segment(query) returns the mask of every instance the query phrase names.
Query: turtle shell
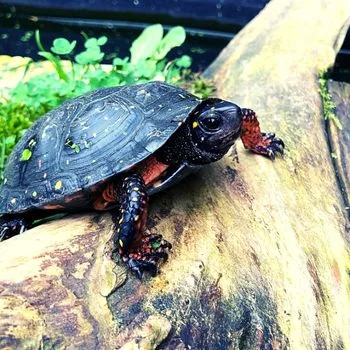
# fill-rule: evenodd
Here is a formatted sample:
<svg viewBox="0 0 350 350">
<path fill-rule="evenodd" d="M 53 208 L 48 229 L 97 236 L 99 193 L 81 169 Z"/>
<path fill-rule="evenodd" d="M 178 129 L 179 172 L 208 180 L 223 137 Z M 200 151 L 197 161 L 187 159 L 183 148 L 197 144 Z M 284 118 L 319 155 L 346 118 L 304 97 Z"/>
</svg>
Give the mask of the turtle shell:
<svg viewBox="0 0 350 350">
<path fill-rule="evenodd" d="M 182 89 L 160 82 L 151 82 L 144 84 L 100 89 L 66 102 L 56 109 L 44 115 L 28 129 L 9 157 L 4 176 L 4 182 L 0 190 L 0 213 L 15 213 L 43 207 L 45 205 L 62 201 L 65 197 L 86 189 L 117 174 L 125 171 L 148 157 L 164 144 L 200 102 L 198 98 Z M 32 151 L 28 160 L 20 160 L 25 149 Z"/>
</svg>

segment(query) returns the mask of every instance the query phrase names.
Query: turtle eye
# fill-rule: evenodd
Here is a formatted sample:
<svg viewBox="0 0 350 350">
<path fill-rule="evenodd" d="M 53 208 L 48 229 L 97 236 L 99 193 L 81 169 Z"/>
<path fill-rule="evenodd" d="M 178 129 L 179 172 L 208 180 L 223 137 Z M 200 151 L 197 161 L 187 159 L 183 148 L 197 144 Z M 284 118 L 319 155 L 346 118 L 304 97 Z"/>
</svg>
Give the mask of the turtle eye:
<svg viewBox="0 0 350 350">
<path fill-rule="evenodd" d="M 211 114 L 200 120 L 200 124 L 208 131 L 215 131 L 219 129 L 221 125 L 221 121 L 222 121 L 220 116 L 216 114 Z"/>
</svg>

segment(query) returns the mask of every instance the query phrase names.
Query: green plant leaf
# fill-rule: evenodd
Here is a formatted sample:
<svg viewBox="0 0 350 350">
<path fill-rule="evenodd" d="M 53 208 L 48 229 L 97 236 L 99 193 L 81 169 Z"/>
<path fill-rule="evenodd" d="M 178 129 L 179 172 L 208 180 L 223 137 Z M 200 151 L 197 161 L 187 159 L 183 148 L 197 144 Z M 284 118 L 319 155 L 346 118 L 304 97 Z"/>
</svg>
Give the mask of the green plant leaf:
<svg viewBox="0 0 350 350">
<path fill-rule="evenodd" d="M 91 48 L 102 46 L 106 44 L 108 40 L 109 39 L 105 36 L 101 36 L 100 38 L 94 38 L 94 37 L 86 39 L 84 46 L 88 49 Z"/>
<path fill-rule="evenodd" d="M 98 63 L 103 59 L 104 55 L 103 51 L 102 53 L 99 46 L 90 46 L 88 49 L 75 56 L 75 58 L 76 62 L 82 65 L 94 64 Z"/>
<path fill-rule="evenodd" d="M 30 59 L 25 66 L 25 67 L 21 81 L 22 80 L 23 80 L 27 74 L 30 69 L 30 68 L 34 62 L 32 59 Z"/>
<path fill-rule="evenodd" d="M 88 48 L 86 49 L 98 46 L 97 39 L 95 38 L 90 38 L 86 40 L 84 44 L 85 48 Z"/>
<path fill-rule="evenodd" d="M 163 36 L 163 28 L 161 24 L 155 24 L 144 29 L 140 36 L 133 42 L 130 49 L 131 57 L 131 63 L 136 64 L 140 61 L 152 57 L 161 41 Z"/>
<path fill-rule="evenodd" d="M 141 61 L 137 64 L 136 69 L 136 75 L 139 75 L 137 76 L 147 78 L 151 78 L 155 75 L 156 71 L 156 62 L 158 61 L 152 60 L 148 60 L 144 61 Z"/>
<path fill-rule="evenodd" d="M 118 57 L 117 57 L 113 59 L 113 66 L 118 66 L 122 67 L 128 64 L 128 62 L 129 58 L 127 57 L 123 59 L 122 59 Z"/>
<path fill-rule="evenodd" d="M 180 76 L 180 68 L 176 67 L 175 64 L 171 64 L 167 72 L 166 77 L 166 81 L 170 83 L 174 83 L 174 82 L 179 80 Z"/>
<path fill-rule="evenodd" d="M 5 138 L 5 145 L 7 146 L 11 146 L 15 144 L 16 138 L 14 135 L 12 135 Z"/>
<path fill-rule="evenodd" d="M 31 158 L 32 154 L 32 151 L 28 149 L 24 149 L 22 153 L 21 158 L 18 160 L 23 161 L 27 161 Z"/>
<path fill-rule="evenodd" d="M 42 52 L 46 51 L 41 42 L 40 33 L 39 29 L 38 31 L 37 29 L 35 32 L 35 37 L 36 43 L 40 51 L 44 51 Z"/>
<path fill-rule="evenodd" d="M 191 66 L 192 62 L 192 61 L 191 57 L 187 55 L 183 55 L 183 56 L 176 60 L 175 62 L 176 66 L 180 67 L 181 68 L 189 68 Z"/>
<path fill-rule="evenodd" d="M 62 55 L 66 55 L 71 53 L 75 47 L 76 45 L 76 41 L 69 42 L 67 39 L 63 38 L 58 38 L 53 41 L 53 46 L 51 47 L 51 51 L 57 54 Z"/>
<path fill-rule="evenodd" d="M 152 79 L 152 80 L 159 81 L 163 81 L 167 80 L 165 78 L 165 74 L 161 71 L 157 71 L 153 78 Z"/>
<path fill-rule="evenodd" d="M 156 60 L 160 60 L 164 58 L 169 52 L 170 50 L 183 44 L 186 38 L 186 34 L 184 28 L 181 26 L 176 26 L 169 30 L 169 31 L 164 37 L 159 44 L 155 53 L 153 56 Z"/>
<path fill-rule="evenodd" d="M 69 81 L 69 77 L 68 76 L 63 69 L 61 62 L 59 59 L 49 52 L 43 52 L 41 51 L 37 54 L 51 61 L 54 66 L 56 71 L 60 78 L 61 79 L 67 82 Z"/>
<path fill-rule="evenodd" d="M 97 44 L 100 46 L 102 46 L 106 44 L 108 40 L 109 39 L 105 36 L 101 36 L 101 37 L 97 39 Z"/>
</svg>

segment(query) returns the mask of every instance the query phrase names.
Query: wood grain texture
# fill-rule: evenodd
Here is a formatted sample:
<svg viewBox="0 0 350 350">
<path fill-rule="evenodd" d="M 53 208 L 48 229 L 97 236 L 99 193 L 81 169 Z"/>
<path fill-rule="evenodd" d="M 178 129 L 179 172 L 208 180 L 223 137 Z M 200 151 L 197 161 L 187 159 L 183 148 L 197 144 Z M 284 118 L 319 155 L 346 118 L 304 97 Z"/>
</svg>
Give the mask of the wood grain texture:
<svg viewBox="0 0 350 350">
<path fill-rule="evenodd" d="M 9 348 L 30 348 L 31 344 L 42 344 L 47 348 L 154 348 L 166 337 L 159 349 L 345 349 L 350 349 L 350 306 L 349 273 L 350 263 L 346 227 L 347 223 L 341 194 L 338 189 L 323 124 L 322 110 L 317 81 L 318 70 L 332 66 L 350 14 L 350 3 L 346 0 L 272 0 L 258 16 L 238 34 L 205 73 L 216 81 L 218 96 L 234 101 L 257 112 L 263 129 L 276 132 L 287 144 L 286 157 L 273 162 L 243 150 L 241 144 L 237 144 L 238 158 L 231 154 L 167 191 L 152 197 L 149 226 L 173 243 L 173 250 L 168 262 L 161 267 L 161 273 L 155 278 L 146 277 L 141 283 L 129 274 L 126 281 L 123 266 L 117 263 L 115 267 L 109 258 L 110 221 L 108 215 L 96 221 L 93 216 L 78 216 L 38 227 L 23 235 L 0 244 L 0 286 L 0 302 L 10 316 L 0 317 L 0 333 L 8 335 Z M 8 317 L 19 320 L 22 331 L 18 332 L 12 328 Z M 70 332 L 73 315 L 75 327 Z M 77 284 L 84 287 L 77 292 Z"/>
<path fill-rule="evenodd" d="M 335 113 L 339 120 L 343 128 L 340 130 L 331 122 L 328 124 L 329 138 L 331 150 L 333 153 L 333 160 L 335 167 L 339 185 L 343 196 L 344 205 L 350 219 L 350 84 L 342 82 L 338 82 L 330 80 L 328 83 L 328 89 L 336 106 Z M 347 231 L 350 232 L 350 226 Z"/>
</svg>

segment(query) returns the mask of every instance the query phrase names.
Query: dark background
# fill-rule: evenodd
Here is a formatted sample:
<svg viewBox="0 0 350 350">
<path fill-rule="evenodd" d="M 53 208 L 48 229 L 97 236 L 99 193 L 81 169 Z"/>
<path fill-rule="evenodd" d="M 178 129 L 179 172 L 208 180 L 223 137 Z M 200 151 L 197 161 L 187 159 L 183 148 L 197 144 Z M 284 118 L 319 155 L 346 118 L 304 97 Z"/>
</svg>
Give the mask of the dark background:
<svg viewBox="0 0 350 350">
<path fill-rule="evenodd" d="M 195 27 L 213 29 L 213 27 L 231 31 L 243 26 L 257 14 L 268 2 L 268 0 L 153 0 L 111 0 L 107 1 L 99 0 L 74 0 L 70 1 L 64 0 L 1 0 L 0 4 L 2 8 L 17 13 L 32 15 L 40 15 L 105 19 L 134 21 L 151 23 L 158 22 L 165 24 L 180 24 L 185 25 L 190 24 Z"/>
<path fill-rule="evenodd" d="M 185 44 L 178 49 L 171 51 L 170 58 L 184 54 L 190 55 L 193 59 L 192 69 L 199 71 L 204 70 L 240 29 L 257 14 L 266 4 L 269 0 L 180 0 L 112 0 L 108 1 L 98 0 L 0 0 L 0 54 L 29 56 L 35 59 L 41 59 L 37 54 L 38 50 L 33 37 L 35 29 L 39 29 L 44 46 L 47 50 L 55 38 L 60 37 L 78 41 L 77 52 L 83 49 L 81 31 L 90 36 L 97 36 L 106 35 L 109 40 L 103 51 L 116 54 L 120 57 L 128 56 L 131 43 L 147 25 L 154 23 L 161 23 L 166 28 L 175 25 L 182 25 L 186 28 L 187 38 Z M 108 63 L 114 58 L 112 54 L 106 56 L 104 62 Z"/>
<path fill-rule="evenodd" d="M 193 59 L 194 64 L 193 68 L 198 71 L 205 69 L 236 33 L 264 8 L 269 0 L 115 0 L 0 0 L 0 54 L 28 56 L 39 60 L 38 52 L 33 36 L 35 29 L 39 28 L 44 46 L 49 48 L 53 39 L 62 36 L 82 43 L 81 34 L 82 30 L 90 36 L 105 35 L 110 39 L 104 51 L 114 53 L 121 57 L 128 56 L 131 43 L 147 25 L 154 23 L 161 23 L 167 28 L 174 25 L 183 25 L 187 33 L 186 43 L 180 48 L 172 51 L 172 56 L 178 56 L 182 54 L 189 54 Z M 350 33 L 349 31 L 344 44 L 337 57 L 332 78 L 350 82 Z M 109 63 L 113 57 L 106 55 L 105 63 Z M 82 50 L 82 44 L 76 48 Z"/>
</svg>

